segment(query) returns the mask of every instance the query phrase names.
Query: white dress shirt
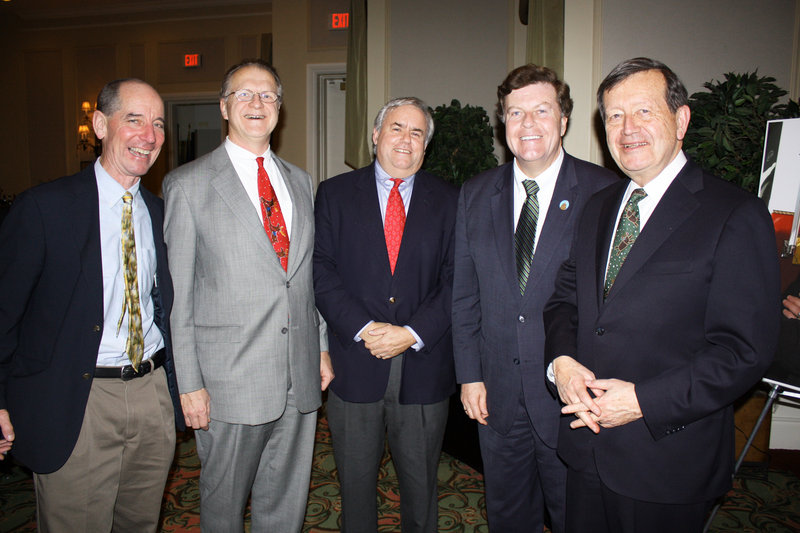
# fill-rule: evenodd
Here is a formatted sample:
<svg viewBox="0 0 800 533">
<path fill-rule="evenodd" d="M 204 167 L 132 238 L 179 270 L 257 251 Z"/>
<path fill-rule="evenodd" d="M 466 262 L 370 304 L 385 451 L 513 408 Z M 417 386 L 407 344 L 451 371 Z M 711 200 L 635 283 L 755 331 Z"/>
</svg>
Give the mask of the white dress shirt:
<svg viewBox="0 0 800 533">
<path fill-rule="evenodd" d="M 258 170 L 257 157 L 264 157 L 264 167 L 277 197 L 287 230 L 287 234 L 291 243 L 292 223 L 292 201 L 282 175 L 272 156 L 271 147 L 264 154 L 256 155 L 232 142 L 228 136 L 224 144 L 229 157 L 238 176 L 246 192 L 263 223 L 264 223 L 258 191 Z"/>
<path fill-rule="evenodd" d="M 539 237 L 545 222 L 545 220 L 564 158 L 564 151 L 561 149 L 557 158 L 551 165 L 535 178 L 530 178 L 522 171 L 517 162 L 516 157 L 514 160 L 514 200 L 515 230 L 518 223 L 523 206 L 527 199 L 527 193 L 522 182 L 526 180 L 534 179 L 539 188 L 539 190 L 536 195 L 539 207 L 534 244 L 534 253 L 539 241 Z"/>
</svg>

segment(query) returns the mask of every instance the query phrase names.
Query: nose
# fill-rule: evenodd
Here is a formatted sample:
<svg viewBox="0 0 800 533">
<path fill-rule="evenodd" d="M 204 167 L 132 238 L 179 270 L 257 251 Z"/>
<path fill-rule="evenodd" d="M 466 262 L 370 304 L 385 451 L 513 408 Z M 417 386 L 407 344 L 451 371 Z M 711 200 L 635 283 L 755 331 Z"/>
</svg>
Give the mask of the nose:
<svg viewBox="0 0 800 533">
<path fill-rule="evenodd" d="M 263 107 L 264 106 L 264 102 L 263 102 L 259 93 L 255 93 L 253 96 L 252 100 L 250 102 L 251 105 L 257 108 Z"/>
<path fill-rule="evenodd" d="M 638 124 L 637 124 L 634 116 L 626 114 L 623 120 L 623 132 L 626 136 L 636 132 L 638 129 Z"/>
<path fill-rule="evenodd" d="M 523 114 L 522 125 L 524 127 L 531 127 L 533 126 L 535 121 L 533 113 L 526 112 Z"/>
<path fill-rule="evenodd" d="M 145 125 L 141 136 L 144 141 L 153 145 L 156 141 L 156 130 L 155 126 L 151 123 Z"/>
</svg>

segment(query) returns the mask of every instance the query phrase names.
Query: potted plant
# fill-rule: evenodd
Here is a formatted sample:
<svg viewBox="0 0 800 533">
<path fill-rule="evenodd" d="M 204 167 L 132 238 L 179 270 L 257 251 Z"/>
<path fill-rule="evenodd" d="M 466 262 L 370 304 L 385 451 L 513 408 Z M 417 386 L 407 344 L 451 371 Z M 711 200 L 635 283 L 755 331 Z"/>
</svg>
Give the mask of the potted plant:
<svg viewBox="0 0 800 533">
<path fill-rule="evenodd" d="M 741 74 L 730 72 L 724 75 L 725 81 L 712 80 L 703 84 L 708 92 L 695 92 L 688 101 L 692 114 L 684 145 L 686 152 L 701 166 L 709 172 L 734 183 L 754 193 L 759 183 L 766 124 L 768 120 L 800 117 L 800 108 L 797 101 L 779 102 L 787 93 L 776 85 L 772 77 L 758 77 L 757 72 Z"/>
<path fill-rule="evenodd" d="M 454 98 L 449 106 L 441 105 L 435 108 L 432 113 L 435 126 L 434 135 L 428 146 L 423 168 L 459 186 L 470 177 L 480 172 L 497 166 L 497 160 L 493 152 L 493 132 L 487 113 L 482 107 L 469 105 L 463 106 Z"/>
</svg>

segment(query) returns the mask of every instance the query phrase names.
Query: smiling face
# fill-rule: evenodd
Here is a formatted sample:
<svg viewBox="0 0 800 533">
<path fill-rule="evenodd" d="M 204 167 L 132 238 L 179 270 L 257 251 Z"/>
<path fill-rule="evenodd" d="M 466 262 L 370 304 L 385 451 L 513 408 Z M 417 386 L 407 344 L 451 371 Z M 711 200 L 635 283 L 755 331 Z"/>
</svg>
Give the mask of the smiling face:
<svg viewBox="0 0 800 533">
<path fill-rule="evenodd" d="M 229 85 L 229 92 L 233 92 L 246 89 L 256 94 L 250 102 L 241 102 L 232 94 L 220 100 L 220 108 L 222 117 L 228 121 L 228 134 L 231 141 L 257 155 L 264 153 L 269 146 L 271 134 L 277 124 L 280 105 L 280 100 L 271 104 L 263 103 L 257 93 L 268 91 L 278 93 L 278 88 L 274 77 L 267 71 L 256 66 L 246 66 L 235 72 L 231 78 Z"/>
<path fill-rule="evenodd" d="M 514 155 L 518 165 L 529 178 L 535 178 L 545 170 L 557 159 L 561 146 L 561 139 L 566 131 L 568 119 L 562 116 L 555 88 L 550 83 L 536 83 L 511 91 L 504 99 L 504 117 L 507 146 Z"/>
<path fill-rule="evenodd" d="M 373 142 L 376 148 L 376 157 L 381 167 L 393 178 L 405 178 L 415 173 L 421 168 L 425 152 L 425 144 L 427 125 L 424 113 L 414 105 L 404 105 L 392 109 L 387 112 L 380 130 L 373 129 Z"/>
<path fill-rule="evenodd" d="M 163 103 L 157 92 L 147 84 L 135 82 L 126 82 L 119 87 L 118 102 L 118 109 L 109 116 L 97 110 L 93 116 L 93 127 L 98 138 L 103 140 L 103 150 L 99 161 L 107 172 L 127 189 L 149 170 L 156 159 L 165 140 L 165 124 Z"/>
<path fill-rule="evenodd" d="M 682 106 L 673 113 L 668 107 L 666 99 L 666 80 L 659 70 L 648 70 L 633 74 L 606 92 L 603 97 L 606 115 L 605 124 L 608 147 L 617 164 L 638 186 L 643 186 L 657 176 L 678 154 L 689 123 L 690 113 L 688 106 Z"/>
</svg>

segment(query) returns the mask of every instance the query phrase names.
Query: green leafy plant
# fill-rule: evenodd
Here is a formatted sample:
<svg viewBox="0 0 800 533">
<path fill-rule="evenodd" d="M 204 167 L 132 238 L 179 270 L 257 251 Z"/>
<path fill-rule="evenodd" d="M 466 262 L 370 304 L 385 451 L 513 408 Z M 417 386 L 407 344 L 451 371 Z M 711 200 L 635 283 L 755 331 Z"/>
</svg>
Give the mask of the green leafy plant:
<svg viewBox="0 0 800 533">
<path fill-rule="evenodd" d="M 725 73 L 725 81 L 712 80 L 703 85 L 709 92 L 695 92 L 688 100 L 692 115 L 684 144 L 686 152 L 701 166 L 708 171 L 753 192 L 757 190 L 760 174 L 766 124 L 768 120 L 798 117 L 800 113 L 798 101 L 778 102 L 787 92 L 774 84 L 773 77 L 758 77 L 757 72 L 741 74 Z"/>
<path fill-rule="evenodd" d="M 453 99 L 449 106 L 441 105 L 435 108 L 432 113 L 435 125 L 434 135 L 428 146 L 423 168 L 457 185 L 461 184 L 472 176 L 480 172 L 497 166 L 497 160 L 493 152 L 493 132 L 487 113 L 482 107 L 467 105 L 462 107 L 458 100 Z"/>
</svg>

